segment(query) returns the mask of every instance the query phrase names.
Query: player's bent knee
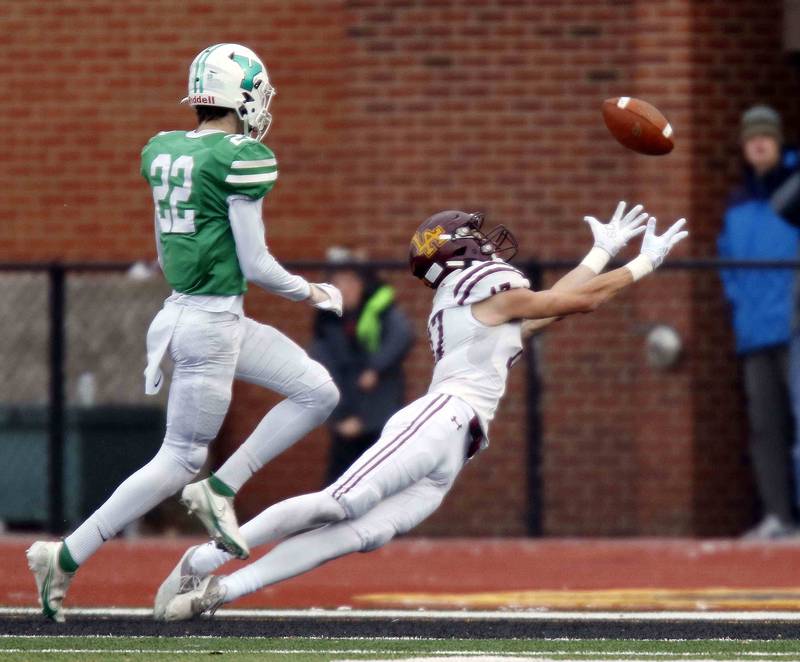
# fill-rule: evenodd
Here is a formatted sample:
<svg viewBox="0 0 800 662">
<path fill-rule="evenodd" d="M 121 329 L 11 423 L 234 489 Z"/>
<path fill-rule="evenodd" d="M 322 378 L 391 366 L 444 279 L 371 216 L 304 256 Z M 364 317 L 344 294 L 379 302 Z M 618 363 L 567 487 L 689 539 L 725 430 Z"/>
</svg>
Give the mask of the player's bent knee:
<svg viewBox="0 0 800 662">
<path fill-rule="evenodd" d="M 373 528 L 372 527 L 357 531 L 361 539 L 362 546 L 360 551 L 364 553 L 376 550 L 384 546 L 388 543 L 397 535 L 397 531 L 393 525 L 388 522 L 384 525 Z"/>
<path fill-rule="evenodd" d="M 200 471 L 203 467 L 207 458 L 208 452 L 208 447 L 204 444 L 199 444 L 174 440 L 167 437 L 164 441 L 162 448 L 159 452 L 168 453 L 171 457 L 186 473 L 186 483 L 190 482 Z"/>
<path fill-rule="evenodd" d="M 315 408 L 325 415 L 326 418 L 335 408 L 338 404 L 340 399 L 340 391 L 332 380 L 314 390 L 314 397 L 316 404 Z"/>
<path fill-rule="evenodd" d="M 185 458 L 185 467 L 195 475 L 199 473 L 205 464 L 208 454 L 208 448 L 204 445 L 194 445 Z"/>
<path fill-rule="evenodd" d="M 366 485 L 357 491 L 346 492 L 336 497 L 336 500 L 346 512 L 349 519 L 356 519 L 366 514 L 380 502 L 382 498 L 382 494 L 371 485 Z"/>
<path fill-rule="evenodd" d="M 315 494 L 317 521 L 320 523 L 334 523 L 339 522 L 347 518 L 347 514 L 342 505 L 326 492 L 319 492 Z"/>
<path fill-rule="evenodd" d="M 329 414 L 339 402 L 339 390 L 333 382 L 331 375 L 323 365 L 307 357 L 302 375 L 297 377 L 293 392 L 288 395 L 296 404 Z"/>
<path fill-rule="evenodd" d="M 315 388 L 300 395 L 292 397 L 293 401 L 309 410 L 309 414 L 315 417 L 318 424 L 324 422 L 335 408 L 339 402 L 340 394 L 338 389 L 331 379 Z"/>
</svg>

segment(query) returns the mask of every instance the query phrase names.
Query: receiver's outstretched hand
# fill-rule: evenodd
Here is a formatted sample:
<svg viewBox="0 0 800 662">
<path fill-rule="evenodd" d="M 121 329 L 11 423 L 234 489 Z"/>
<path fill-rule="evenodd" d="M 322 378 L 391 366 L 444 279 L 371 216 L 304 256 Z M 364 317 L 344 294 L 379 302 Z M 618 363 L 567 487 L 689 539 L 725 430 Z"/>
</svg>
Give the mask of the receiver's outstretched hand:
<svg viewBox="0 0 800 662">
<path fill-rule="evenodd" d="M 585 216 L 583 220 L 590 226 L 594 239 L 594 246 L 607 252 L 612 258 L 627 244 L 629 240 L 645 231 L 643 224 L 648 217 L 641 204 L 637 204 L 625 214 L 626 202 L 620 200 L 612 217 L 608 223 L 603 223 L 593 216 Z"/>
<path fill-rule="evenodd" d="M 661 265 L 664 259 L 673 247 L 688 236 L 688 231 L 680 231 L 686 223 L 686 219 L 682 218 L 677 221 L 666 231 L 658 237 L 655 233 L 657 221 L 655 217 L 650 217 L 647 222 L 646 228 L 640 253 L 650 260 L 654 269 Z"/>
</svg>

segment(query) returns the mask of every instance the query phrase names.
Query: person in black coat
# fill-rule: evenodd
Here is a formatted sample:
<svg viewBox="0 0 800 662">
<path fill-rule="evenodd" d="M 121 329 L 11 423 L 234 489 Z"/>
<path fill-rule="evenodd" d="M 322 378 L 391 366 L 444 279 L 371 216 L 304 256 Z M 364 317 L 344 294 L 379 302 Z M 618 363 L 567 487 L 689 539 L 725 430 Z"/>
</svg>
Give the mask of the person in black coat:
<svg viewBox="0 0 800 662">
<path fill-rule="evenodd" d="M 395 289 L 381 282 L 370 268 L 356 266 L 335 271 L 329 280 L 341 290 L 343 298 L 343 316 L 339 318 L 330 313 L 320 311 L 316 316 L 310 354 L 328 369 L 341 393 L 339 404 L 329 418 L 332 440 L 326 484 L 338 478 L 378 437 L 385 423 L 404 403 L 404 376 L 402 364 L 414 340 L 410 321 L 395 304 Z"/>
</svg>

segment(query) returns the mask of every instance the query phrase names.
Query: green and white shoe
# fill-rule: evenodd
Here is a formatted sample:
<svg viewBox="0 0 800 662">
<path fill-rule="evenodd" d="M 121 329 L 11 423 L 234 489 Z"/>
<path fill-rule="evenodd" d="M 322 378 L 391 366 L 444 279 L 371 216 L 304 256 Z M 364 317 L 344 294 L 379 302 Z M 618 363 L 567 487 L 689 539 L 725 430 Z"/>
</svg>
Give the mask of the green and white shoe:
<svg viewBox="0 0 800 662">
<path fill-rule="evenodd" d="M 36 582 L 39 601 L 44 616 L 56 622 L 62 623 L 65 619 L 62 610 L 62 605 L 68 586 L 74 576 L 74 572 L 69 573 L 62 570 L 59 564 L 59 555 L 63 542 L 55 542 L 35 541 L 26 552 L 29 568 L 33 574 Z"/>
<path fill-rule="evenodd" d="M 179 594 L 168 603 L 165 610 L 164 620 L 171 621 L 179 621 L 192 619 L 204 613 L 211 615 L 223 604 L 226 593 L 225 587 L 221 585 L 219 577 L 211 575 L 201 580 L 194 590 Z"/>
<path fill-rule="evenodd" d="M 196 515 L 204 525 L 210 536 L 220 547 L 239 559 L 248 559 L 250 552 L 249 547 L 240 532 L 233 504 L 233 497 L 222 496 L 214 491 L 209 484 L 209 479 L 187 485 L 183 490 L 181 496 L 181 503 L 186 506 L 190 514 Z"/>
</svg>

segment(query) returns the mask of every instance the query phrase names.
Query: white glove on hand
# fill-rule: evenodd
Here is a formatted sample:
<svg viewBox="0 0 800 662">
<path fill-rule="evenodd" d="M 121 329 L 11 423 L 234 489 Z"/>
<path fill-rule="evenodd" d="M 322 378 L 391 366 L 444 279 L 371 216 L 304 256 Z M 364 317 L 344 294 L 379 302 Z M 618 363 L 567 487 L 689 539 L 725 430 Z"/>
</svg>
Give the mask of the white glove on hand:
<svg viewBox="0 0 800 662">
<path fill-rule="evenodd" d="M 606 225 L 593 216 L 585 216 L 583 220 L 589 224 L 594 238 L 594 246 L 603 250 L 612 258 L 627 244 L 630 239 L 646 230 L 641 224 L 647 219 L 648 215 L 640 204 L 636 205 L 625 214 L 626 203 L 620 200 L 610 221 Z"/>
<path fill-rule="evenodd" d="M 339 289 L 333 285 L 328 283 L 315 283 L 311 286 L 321 291 L 328 297 L 325 299 L 311 304 L 317 309 L 334 312 L 337 316 L 342 317 L 343 311 L 343 306 L 342 295 Z"/>
<path fill-rule="evenodd" d="M 665 232 L 660 236 L 656 236 L 655 232 L 656 228 L 656 218 L 650 217 L 647 223 L 640 253 L 649 259 L 654 269 L 661 265 L 664 259 L 674 246 L 688 236 L 688 231 L 680 231 L 682 227 L 686 224 L 686 220 L 682 218 L 677 221 Z"/>
</svg>

